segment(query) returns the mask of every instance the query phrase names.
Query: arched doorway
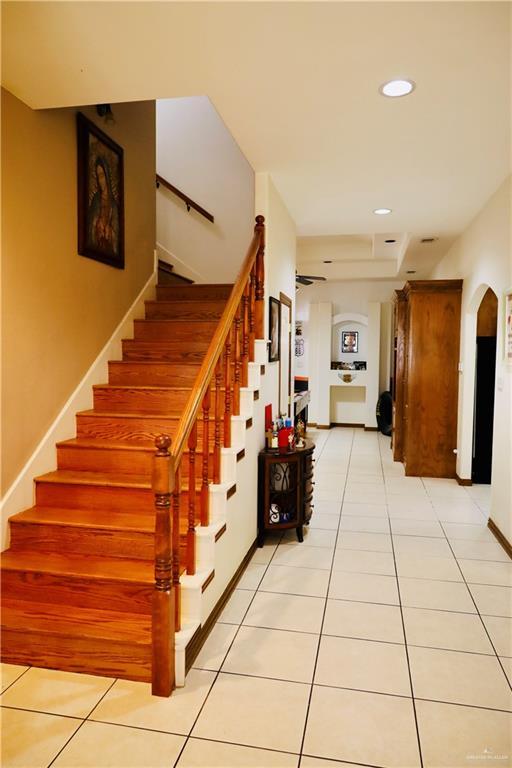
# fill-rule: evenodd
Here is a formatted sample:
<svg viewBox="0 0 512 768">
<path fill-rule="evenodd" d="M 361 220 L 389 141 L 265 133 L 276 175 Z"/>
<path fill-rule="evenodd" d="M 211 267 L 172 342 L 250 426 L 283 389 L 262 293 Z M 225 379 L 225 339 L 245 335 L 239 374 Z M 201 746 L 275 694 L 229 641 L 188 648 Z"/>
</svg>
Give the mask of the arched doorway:
<svg viewBox="0 0 512 768">
<path fill-rule="evenodd" d="M 488 288 L 480 304 L 477 315 L 476 350 L 474 414 L 473 431 L 472 476 L 473 483 L 491 483 L 495 379 L 498 299 L 492 289 Z"/>
</svg>

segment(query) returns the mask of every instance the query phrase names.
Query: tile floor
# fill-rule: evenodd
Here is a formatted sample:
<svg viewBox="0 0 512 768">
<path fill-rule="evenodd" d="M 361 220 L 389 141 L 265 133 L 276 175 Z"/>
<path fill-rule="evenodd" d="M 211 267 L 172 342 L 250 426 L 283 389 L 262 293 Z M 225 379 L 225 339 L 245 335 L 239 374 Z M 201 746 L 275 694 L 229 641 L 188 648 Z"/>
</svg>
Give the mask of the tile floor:
<svg viewBox="0 0 512 768">
<path fill-rule="evenodd" d="M 450 480 L 405 478 L 402 466 L 392 461 L 388 438 L 358 430 L 336 429 L 317 433 L 315 512 L 301 546 L 291 531 L 258 549 L 188 676 L 186 686 L 167 700 L 151 698 L 148 685 L 37 669 L 2 665 L 3 765 L 30 768 L 53 765 L 62 768 L 194 767 L 319 768 L 354 765 L 387 768 L 450 768 L 510 766 L 512 753 L 511 693 L 512 665 L 512 564 L 485 526 L 489 487 L 462 488 Z"/>
</svg>

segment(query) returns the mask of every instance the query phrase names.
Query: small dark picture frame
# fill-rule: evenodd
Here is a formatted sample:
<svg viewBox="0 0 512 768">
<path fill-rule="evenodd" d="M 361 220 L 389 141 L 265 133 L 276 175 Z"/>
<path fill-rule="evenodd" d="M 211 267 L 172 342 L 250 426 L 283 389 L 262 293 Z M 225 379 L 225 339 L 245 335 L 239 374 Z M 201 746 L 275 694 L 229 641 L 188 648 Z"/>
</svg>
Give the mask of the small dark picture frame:
<svg viewBox="0 0 512 768">
<path fill-rule="evenodd" d="M 280 301 L 272 297 L 269 297 L 269 336 L 270 340 L 269 345 L 269 362 L 276 362 L 280 360 L 280 348 L 281 326 L 281 305 Z"/>
<path fill-rule="evenodd" d="M 341 352 L 344 353 L 358 353 L 358 331 L 342 331 Z"/>
<path fill-rule="evenodd" d="M 124 168 L 123 149 L 82 114 L 77 113 L 77 148 L 78 214 L 78 253 L 82 255 L 119 269 L 124 269 Z"/>
</svg>

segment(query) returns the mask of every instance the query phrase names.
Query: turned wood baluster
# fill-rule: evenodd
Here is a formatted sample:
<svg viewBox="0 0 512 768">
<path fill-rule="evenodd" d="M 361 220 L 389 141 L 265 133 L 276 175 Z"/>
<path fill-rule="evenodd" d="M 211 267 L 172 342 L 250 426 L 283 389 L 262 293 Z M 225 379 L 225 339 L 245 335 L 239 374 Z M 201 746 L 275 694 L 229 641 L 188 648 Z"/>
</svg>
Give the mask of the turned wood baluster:
<svg viewBox="0 0 512 768">
<path fill-rule="evenodd" d="M 175 610 L 175 630 L 180 632 L 181 626 L 181 598 L 180 575 L 180 507 L 181 485 L 181 466 L 179 465 L 175 472 L 174 487 L 172 499 L 172 576 L 174 592 Z"/>
<path fill-rule="evenodd" d="M 256 279 L 256 264 L 254 264 L 251 270 L 249 286 L 249 361 L 253 362 L 255 358 L 255 340 L 256 336 L 255 331 L 255 301 Z"/>
<path fill-rule="evenodd" d="M 264 217 L 260 215 L 256 217 L 255 232 L 260 232 L 260 244 L 256 258 L 256 275 L 255 298 L 255 336 L 259 339 L 264 339 L 264 284 L 265 280 L 264 269 L 265 233 Z"/>
<path fill-rule="evenodd" d="M 170 511 L 170 501 L 174 476 L 174 470 L 169 451 L 171 439 L 168 435 L 159 435 L 155 441 L 157 451 L 154 458 L 152 485 L 155 496 L 155 584 L 152 608 L 152 691 L 153 695 L 169 697 L 174 687 L 175 681 L 174 658 L 174 637 L 175 633 L 174 618 L 175 611 L 172 581 L 172 529 Z"/>
<path fill-rule="evenodd" d="M 210 388 L 209 386 L 203 400 L 202 408 L 203 416 L 203 422 L 202 435 L 203 439 L 202 454 L 202 476 L 201 499 L 201 526 L 209 526 L 209 422 L 210 400 Z"/>
<path fill-rule="evenodd" d="M 222 411 L 221 394 L 222 368 L 222 356 L 219 356 L 215 370 L 215 414 L 214 437 L 214 484 L 220 483 L 221 467 L 221 431 Z"/>
<path fill-rule="evenodd" d="M 249 352 L 249 296 L 250 288 L 248 279 L 242 297 L 242 387 L 248 387 L 248 374 Z"/>
<path fill-rule="evenodd" d="M 235 416 L 240 415 L 240 398 L 241 376 L 241 306 L 239 305 L 236 312 L 234 327 L 234 353 L 235 369 L 233 395 L 233 412 Z"/>
<path fill-rule="evenodd" d="M 232 403 L 231 401 L 232 391 L 232 328 L 230 328 L 226 340 L 224 350 L 224 367 L 225 373 L 224 377 L 225 389 L 224 428 L 224 447 L 231 447 L 231 425 Z"/>
<path fill-rule="evenodd" d="M 197 442 L 197 420 L 190 433 L 188 441 L 189 457 L 189 474 L 188 481 L 189 485 L 188 498 L 188 520 L 187 543 L 187 572 L 190 576 L 195 574 L 195 543 L 195 522 L 196 500 L 196 482 L 195 465 Z"/>
</svg>

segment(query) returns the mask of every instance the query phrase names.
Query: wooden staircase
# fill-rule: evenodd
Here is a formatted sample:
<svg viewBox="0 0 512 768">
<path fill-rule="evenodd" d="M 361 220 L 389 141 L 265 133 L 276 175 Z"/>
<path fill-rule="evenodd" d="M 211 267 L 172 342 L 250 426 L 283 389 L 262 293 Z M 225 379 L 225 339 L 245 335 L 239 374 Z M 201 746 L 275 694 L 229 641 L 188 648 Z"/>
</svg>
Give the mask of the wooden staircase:
<svg viewBox="0 0 512 768">
<path fill-rule="evenodd" d="M 146 302 L 146 319 L 135 321 L 134 339 L 123 342 L 123 360 L 109 362 L 109 383 L 94 387 L 94 409 L 77 414 L 77 437 L 57 444 L 57 470 L 36 478 L 35 506 L 10 518 L 10 547 L 2 556 L 2 661 L 151 681 L 151 613 L 153 588 L 155 512 L 151 476 L 156 438 L 161 432 L 173 437 L 232 286 L 228 285 L 158 286 L 156 301 Z M 188 522 L 188 461 L 183 462 L 180 514 L 180 574 L 185 572 Z M 213 465 L 213 438 L 209 451 L 209 463 Z"/>
<path fill-rule="evenodd" d="M 220 487 L 221 447 L 231 448 L 231 417 L 240 414 L 240 387 L 248 387 L 248 364 L 253 357 L 255 333 L 262 337 L 264 219 L 258 217 L 254 237 L 236 285 L 157 285 L 156 300 L 146 302 L 145 320 L 134 320 L 134 338 L 122 341 L 122 360 L 109 362 L 109 382 L 93 387 L 93 408 L 76 414 L 76 437 L 57 443 L 57 469 L 35 479 L 35 505 L 10 518 L 10 547 L 2 556 L 2 661 L 152 682 L 154 694 L 169 695 L 174 685 L 174 639 L 181 626 L 181 579 L 196 574 L 196 526 L 210 526 L 210 492 Z M 199 587 L 204 590 L 215 573 L 211 570 Z"/>
</svg>

